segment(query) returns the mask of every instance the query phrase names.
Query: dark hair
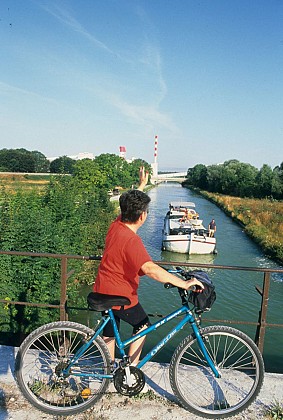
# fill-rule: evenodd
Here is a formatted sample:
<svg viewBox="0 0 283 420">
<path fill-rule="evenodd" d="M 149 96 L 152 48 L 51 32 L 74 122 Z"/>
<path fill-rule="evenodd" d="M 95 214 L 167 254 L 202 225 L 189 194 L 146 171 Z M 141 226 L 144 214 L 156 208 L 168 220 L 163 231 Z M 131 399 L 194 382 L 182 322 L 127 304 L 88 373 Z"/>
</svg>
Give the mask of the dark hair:
<svg viewBox="0 0 283 420">
<path fill-rule="evenodd" d="M 151 201 L 148 195 L 139 190 L 130 190 L 124 193 L 120 196 L 119 201 L 121 212 L 121 221 L 124 222 L 134 223 L 137 222 L 141 214 L 147 210 L 149 202 Z"/>
</svg>

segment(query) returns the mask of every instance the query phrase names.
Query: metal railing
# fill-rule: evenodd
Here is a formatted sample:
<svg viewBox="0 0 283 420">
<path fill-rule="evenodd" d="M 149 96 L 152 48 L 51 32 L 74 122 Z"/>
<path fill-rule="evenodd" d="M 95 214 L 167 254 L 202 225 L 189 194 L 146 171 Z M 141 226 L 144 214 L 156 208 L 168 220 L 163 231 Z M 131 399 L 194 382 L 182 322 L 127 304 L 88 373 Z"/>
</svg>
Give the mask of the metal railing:
<svg viewBox="0 0 283 420">
<path fill-rule="evenodd" d="M 263 352 L 266 327 L 279 328 L 283 328 L 283 324 L 267 323 L 267 316 L 270 285 L 270 277 L 272 273 L 283 273 L 283 269 L 258 268 L 220 265 L 178 262 L 154 261 L 156 263 L 160 265 L 189 267 L 208 268 L 225 270 L 248 271 L 259 272 L 263 273 L 263 283 L 262 287 L 256 285 L 256 290 L 261 296 L 261 306 L 260 306 L 258 322 L 241 321 L 233 320 L 206 319 L 206 321 L 215 322 L 250 325 L 256 326 L 256 334 L 255 341 L 260 351 Z M 60 304 L 57 305 L 53 304 L 37 303 L 18 301 L 13 301 L 4 299 L 0 299 L 0 303 L 9 304 L 58 309 L 60 313 L 60 320 L 68 320 L 68 312 L 67 282 L 69 277 L 74 274 L 74 270 L 68 271 L 68 260 L 72 259 L 88 261 L 89 260 L 100 260 L 101 256 L 85 256 L 62 254 L 28 252 L 8 251 L 0 250 L 0 255 L 23 256 L 61 259 L 60 292 Z M 87 309 L 85 308 L 75 308 L 78 309 Z"/>
</svg>

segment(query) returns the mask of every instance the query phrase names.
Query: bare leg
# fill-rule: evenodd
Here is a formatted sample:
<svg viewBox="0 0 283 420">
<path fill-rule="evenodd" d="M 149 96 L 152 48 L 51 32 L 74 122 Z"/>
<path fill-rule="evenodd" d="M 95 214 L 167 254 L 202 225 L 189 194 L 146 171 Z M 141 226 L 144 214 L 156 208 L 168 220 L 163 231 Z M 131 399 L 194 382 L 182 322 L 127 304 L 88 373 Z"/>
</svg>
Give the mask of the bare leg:
<svg viewBox="0 0 283 420">
<path fill-rule="evenodd" d="M 109 350 L 112 362 L 116 361 L 115 360 L 115 338 L 113 337 L 107 337 L 103 336 L 103 339 L 107 345 Z"/>
<path fill-rule="evenodd" d="M 144 337 L 142 337 L 130 345 L 129 354 L 129 355 L 131 359 L 131 364 L 135 366 L 138 364 L 143 347 L 146 337 L 145 335 Z M 147 328 L 147 325 L 146 325 L 140 329 L 139 332 Z"/>
</svg>

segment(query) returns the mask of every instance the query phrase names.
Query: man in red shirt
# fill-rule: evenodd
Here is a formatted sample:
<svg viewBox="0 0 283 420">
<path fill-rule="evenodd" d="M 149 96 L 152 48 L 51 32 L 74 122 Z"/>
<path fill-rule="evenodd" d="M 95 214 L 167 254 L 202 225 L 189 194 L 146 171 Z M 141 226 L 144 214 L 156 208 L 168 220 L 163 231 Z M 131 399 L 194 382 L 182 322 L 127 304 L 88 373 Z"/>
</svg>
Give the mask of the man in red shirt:
<svg viewBox="0 0 283 420">
<path fill-rule="evenodd" d="M 112 295 L 126 296 L 131 301 L 130 305 L 122 307 L 114 307 L 113 310 L 119 329 L 120 320 L 126 321 L 133 326 L 133 335 L 151 325 L 150 324 L 148 317 L 139 302 L 137 292 L 139 284 L 140 276 L 146 275 L 162 283 L 170 283 L 175 286 L 180 287 L 187 290 L 195 284 L 203 288 L 202 283 L 195 279 L 184 281 L 178 277 L 171 274 L 153 262 L 143 244 L 141 239 L 137 234 L 138 229 L 142 226 L 147 217 L 150 199 L 147 194 L 142 192 L 148 180 L 148 174 L 141 167 L 140 174 L 140 184 L 138 189 L 129 191 L 121 195 L 119 202 L 121 211 L 121 215 L 112 223 L 107 234 L 104 253 L 98 271 L 94 287 L 95 292 Z M 115 359 L 115 342 L 113 328 L 109 322 L 103 331 L 104 339 L 108 346 L 113 362 Z M 130 345 L 129 354 L 132 365 L 137 365 L 145 339 L 145 336 Z"/>
</svg>

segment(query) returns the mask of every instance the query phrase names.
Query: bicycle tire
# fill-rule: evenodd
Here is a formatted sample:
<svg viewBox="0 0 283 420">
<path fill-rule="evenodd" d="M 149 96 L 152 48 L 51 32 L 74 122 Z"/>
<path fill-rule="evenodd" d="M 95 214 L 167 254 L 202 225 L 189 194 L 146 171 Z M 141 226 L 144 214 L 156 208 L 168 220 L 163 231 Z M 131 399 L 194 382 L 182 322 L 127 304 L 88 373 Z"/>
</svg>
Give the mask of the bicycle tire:
<svg viewBox="0 0 283 420">
<path fill-rule="evenodd" d="M 107 390 L 110 380 L 106 378 L 91 378 L 88 374 L 96 373 L 101 374 L 110 374 L 111 364 L 111 358 L 107 347 L 101 337 L 97 337 L 87 351 L 83 353 L 73 366 L 69 375 L 62 375 L 62 369 L 65 368 L 72 355 L 93 335 L 93 330 L 81 324 L 65 321 L 47 324 L 37 329 L 28 336 L 21 345 L 16 357 L 15 368 L 16 381 L 23 395 L 33 406 L 46 413 L 59 416 L 76 414 L 89 408 L 97 402 Z"/>
<path fill-rule="evenodd" d="M 169 370 L 170 382 L 173 391 L 178 400 L 184 408 L 201 417 L 210 418 L 225 418 L 236 414 L 244 410 L 255 400 L 262 386 L 264 375 L 264 365 L 262 356 L 254 342 L 245 334 L 233 328 L 225 326 L 212 326 L 201 329 L 201 334 L 208 352 L 221 374 L 221 378 L 216 378 L 205 360 L 194 335 L 190 335 L 183 340 L 176 349 L 172 357 Z"/>
</svg>

